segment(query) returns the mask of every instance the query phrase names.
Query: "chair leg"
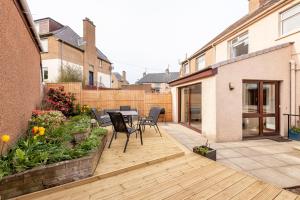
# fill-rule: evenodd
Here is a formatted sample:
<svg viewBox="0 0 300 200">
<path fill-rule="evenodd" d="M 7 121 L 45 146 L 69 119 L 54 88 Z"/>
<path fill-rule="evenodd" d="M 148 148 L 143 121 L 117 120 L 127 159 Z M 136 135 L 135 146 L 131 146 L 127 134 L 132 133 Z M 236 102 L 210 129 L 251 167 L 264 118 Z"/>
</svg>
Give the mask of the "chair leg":
<svg viewBox="0 0 300 200">
<path fill-rule="evenodd" d="M 129 135 L 127 135 L 127 139 L 126 142 L 123 153 L 127 152 L 126 151 L 129 140 Z"/>
<path fill-rule="evenodd" d="M 142 132 L 140 128 L 139 129 L 140 136 L 141 144 L 142 146 L 143 144 Z"/>
<path fill-rule="evenodd" d="M 156 123 L 156 127 L 160 135 L 161 138 L 162 136 L 162 135 L 157 124 Z"/>
<path fill-rule="evenodd" d="M 154 124 L 153 128 L 154 127 L 156 134 L 157 132 L 157 130 Z M 150 127 L 151 127 L 151 126 L 150 125 Z"/>
<path fill-rule="evenodd" d="M 109 149 L 111 146 L 112 141 L 115 136 L 116 132 L 114 130 L 108 147 Z"/>
</svg>

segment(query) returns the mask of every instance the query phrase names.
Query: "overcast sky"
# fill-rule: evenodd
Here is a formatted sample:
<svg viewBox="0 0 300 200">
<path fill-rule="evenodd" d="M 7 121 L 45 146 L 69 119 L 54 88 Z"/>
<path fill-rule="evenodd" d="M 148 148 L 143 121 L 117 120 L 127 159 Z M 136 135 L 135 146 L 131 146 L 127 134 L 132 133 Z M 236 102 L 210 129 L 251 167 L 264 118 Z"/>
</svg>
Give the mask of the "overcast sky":
<svg viewBox="0 0 300 200">
<path fill-rule="evenodd" d="M 69 26 L 82 36 L 82 20 L 86 17 L 90 18 L 96 26 L 96 44 L 114 64 L 114 70 L 119 72 L 126 70 L 128 79 L 132 84 L 139 78 L 146 69 L 148 73 L 153 72 L 163 72 L 170 65 L 170 71 L 179 71 L 178 59 L 183 60 L 186 54 L 190 55 L 200 48 L 217 34 L 229 25 L 247 13 L 248 7 L 248 0 L 71 0 L 53 0 L 49 1 L 41 0 L 28 0 L 29 5 L 34 19 L 46 17 L 50 17 L 65 25 Z"/>
</svg>

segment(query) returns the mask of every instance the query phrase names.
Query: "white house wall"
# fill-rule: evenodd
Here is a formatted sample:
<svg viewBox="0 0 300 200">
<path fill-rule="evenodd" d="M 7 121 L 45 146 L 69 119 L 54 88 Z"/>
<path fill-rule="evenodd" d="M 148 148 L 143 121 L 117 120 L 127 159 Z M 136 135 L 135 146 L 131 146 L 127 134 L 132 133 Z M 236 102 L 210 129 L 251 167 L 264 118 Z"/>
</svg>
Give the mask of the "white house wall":
<svg viewBox="0 0 300 200">
<path fill-rule="evenodd" d="M 61 67 L 61 63 L 62 65 L 61 59 L 49 59 L 47 60 L 42 60 L 42 66 L 48 68 L 48 79 L 46 80 L 44 80 L 44 82 L 53 83 L 57 82 L 60 73 Z M 77 67 L 83 71 L 83 66 L 70 62 L 66 61 L 63 61 L 63 65 L 68 65 L 72 66 Z"/>
<path fill-rule="evenodd" d="M 106 74 L 104 73 L 98 72 L 97 80 L 97 84 L 101 83 L 102 84 L 106 87 L 109 88 L 111 88 L 111 76 L 110 74 Z"/>
</svg>

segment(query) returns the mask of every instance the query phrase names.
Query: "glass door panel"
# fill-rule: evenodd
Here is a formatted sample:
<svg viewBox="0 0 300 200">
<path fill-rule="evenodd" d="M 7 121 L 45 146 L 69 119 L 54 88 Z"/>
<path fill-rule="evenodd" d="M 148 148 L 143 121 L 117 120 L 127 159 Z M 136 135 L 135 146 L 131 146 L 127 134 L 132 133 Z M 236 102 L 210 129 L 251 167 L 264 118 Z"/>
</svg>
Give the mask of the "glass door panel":
<svg viewBox="0 0 300 200">
<path fill-rule="evenodd" d="M 264 83 L 263 86 L 263 113 L 270 114 L 275 114 L 276 98 L 276 85 L 273 83 Z"/>
<path fill-rule="evenodd" d="M 201 104 L 202 106 L 201 97 L 201 85 L 194 85 L 190 87 L 190 111 L 191 115 L 190 122 L 190 126 L 199 130 L 201 130 L 202 126 L 201 125 L 202 121 L 201 116 Z"/>
<path fill-rule="evenodd" d="M 259 97 L 259 92 L 258 94 L 259 87 L 258 83 L 244 83 L 243 86 L 243 113 L 258 113 L 259 109 L 258 105 Z"/>
<path fill-rule="evenodd" d="M 181 107 L 180 105 L 181 109 L 181 123 L 189 123 L 189 88 L 182 88 L 181 91 Z"/>
<path fill-rule="evenodd" d="M 199 130 L 201 130 L 202 126 L 202 105 L 201 84 L 197 84 L 197 85 L 188 86 L 180 89 L 180 122 L 192 128 Z"/>
<path fill-rule="evenodd" d="M 276 131 L 276 118 L 274 117 L 264 117 L 263 120 L 263 133 L 272 133 Z"/>
<path fill-rule="evenodd" d="M 259 136 L 259 118 L 243 118 L 243 135 L 244 137 L 248 137 Z"/>
</svg>

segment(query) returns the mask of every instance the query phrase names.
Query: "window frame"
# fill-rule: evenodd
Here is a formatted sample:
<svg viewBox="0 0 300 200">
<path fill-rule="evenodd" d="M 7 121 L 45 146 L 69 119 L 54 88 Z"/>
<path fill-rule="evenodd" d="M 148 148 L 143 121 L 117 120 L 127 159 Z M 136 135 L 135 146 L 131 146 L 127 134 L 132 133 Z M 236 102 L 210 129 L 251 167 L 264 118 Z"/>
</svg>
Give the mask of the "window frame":
<svg viewBox="0 0 300 200">
<path fill-rule="evenodd" d="M 247 31 L 245 32 L 244 32 L 235 37 L 229 41 L 228 40 L 229 54 L 229 59 L 231 59 L 237 57 L 239 56 L 233 56 L 233 48 L 236 47 L 241 44 L 247 40 L 248 42 L 248 54 L 249 52 L 249 32 Z M 233 41 L 236 40 L 237 39 L 236 45 L 235 43 L 233 46 Z M 246 38 L 243 38 L 244 37 Z"/>
<path fill-rule="evenodd" d="M 283 19 L 283 15 L 288 12 L 297 7 L 298 5 L 300 8 L 300 3 L 297 3 L 291 6 L 279 13 L 279 35 L 281 36 L 285 36 L 295 32 L 300 31 L 300 26 L 295 28 L 292 30 L 285 33 L 283 31 L 283 22 L 296 16 L 300 15 L 300 12 L 294 14 L 290 16 Z"/>
<path fill-rule="evenodd" d="M 186 75 L 190 74 L 190 65 L 188 61 L 187 63 L 183 64 L 183 74 Z M 188 73 L 187 71 L 188 68 Z"/>
<path fill-rule="evenodd" d="M 205 54 L 203 54 L 197 57 L 196 58 L 196 71 L 198 71 L 202 70 L 206 68 L 206 65 Z M 203 68 L 202 66 L 200 70 L 199 66 L 199 62 L 198 62 L 200 58 L 203 58 Z"/>
<path fill-rule="evenodd" d="M 42 72 L 43 78 L 43 80 L 49 80 L 49 68 L 47 67 L 42 67 L 42 70 L 43 74 Z M 45 78 L 45 71 L 47 71 L 47 78 Z"/>
</svg>

